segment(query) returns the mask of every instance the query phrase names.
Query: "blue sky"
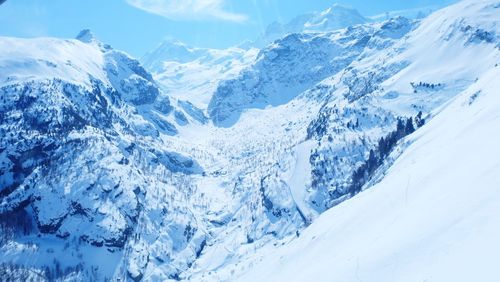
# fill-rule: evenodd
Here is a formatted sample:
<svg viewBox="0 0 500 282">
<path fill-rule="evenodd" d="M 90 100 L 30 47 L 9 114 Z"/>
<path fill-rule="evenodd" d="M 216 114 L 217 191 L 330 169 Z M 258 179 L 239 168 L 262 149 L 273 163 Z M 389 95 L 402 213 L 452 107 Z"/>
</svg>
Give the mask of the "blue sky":
<svg viewBox="0 0 500 282">
<path fill-rule="evenodd" d="M 441 7 L 453 2 L 455 0 L 407 0 L 403 1 L 387 0 L 228 0 L 7 0 L 0 8 L 0 36 L 30 37 L 47 36 L 66 38 L 73 38 L 81 29 L 90 28 L 99 39 L 133 55 L 139 57 L 159 44 L 164 38 L 171 37 L 201 47 L 222 48 L 235 45 L 247 39 L 255 39 L 270 22 L 277 21 L 285 22 L 302 13 L 323 10 L 336 3 L 356 8 L 365 16 L 370 16 L 383 13 L 387 11 L 412 9 L 424 7 Z"/>
</svg>

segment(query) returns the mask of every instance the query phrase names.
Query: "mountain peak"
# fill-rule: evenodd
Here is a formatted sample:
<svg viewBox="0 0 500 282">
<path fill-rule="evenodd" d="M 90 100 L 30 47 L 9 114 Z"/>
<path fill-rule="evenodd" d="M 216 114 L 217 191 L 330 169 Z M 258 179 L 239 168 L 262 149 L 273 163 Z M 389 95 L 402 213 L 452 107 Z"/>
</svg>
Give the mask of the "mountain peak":
<svg viewBox="0 0 500 282">
<path fill-rule="evenodd" d="M 98 47 L 102 51 L 107 51 L 112 49 L 111 45 L 105 44 L 98 39 L 90 29 L 83 29 L 83 30 L 79 32 L 75 39 L 87 44 L 91 44 Z"/>
<path fill-rule="evenodd" d="M 363 23 L 367 22 L 367 19 L 360 14 L 357 10 L 351 7 L 343 5 L 336 3 L 330 7 L 323 11 L 316 14 L 310 21 L 322 22 L 326 19 L 333 20 L 337 22 L 338 27 L 346 27 L 342 25 L 349 25 Z"/>
<path fill-rule="evenodd" d="M 163 63 L 166 61 L 173 61 L 183 63 L 189 62 L 194 60 L 199 57 L 197 53 L 200 49 L 198 48 L 192 47 L 183 42 L 179 40 L 174 38 L 168 37 L 161 42 L 152 52 L 148 52 L 142 59 L 142 61 L 145 67 L 155 72 L 163 70 Z"/>
<path fill-rule="evenodd" d="M 351 14 L 362 17 L 358 10 L 349 6 L 344 5 L 336 3 L 335 3 L 328 8 L 316 14 L 319 16 L 323 16 L 323 17 L 327 16 L 338 15 L 342 15 Z"/>
<path fill-rule="evenodd" d="M 90 29 L 83 29 L 83 30 L 79 32 L 79 33 L 76 37 L 76 39 L 82 42 L 87 43 L 92 43 L 98 41 L 95 36 Z"/>
<path fill-rule="evenodd" d="M 268 26 L 266 30 L 257 41 L 257 46 L 264 46 L 275 40 L 284 36 L 289 33 L 314 32 L 322 32 L 340 29 L 359 24 L 363 24 L 369 22 L 369 20 L 360 14 L 356 9 L 339 4 L 333 4 L 332 6 L 322 11 L 306 13 L 293 18 L 290 22 L 286 23 L 274 22 Z"/>
<path fill-rule="evenodd" d="M 338 3 L 334 3 L 334 4 L 330 6 L 330 7 L 323 11 L 326 12 L 331 12 L 333 10 L 343 10 L 356 11 L 356 10 L 348 6 L 343 5 Z"/>
<path fill-rule="evenodd" d="M 166 37 L 163 41 L 164 43 L 168 43 L 172 44 L 179 45 L 187 46 L 188 44 L 183 41 L 180 40 L 174 37 Z"/>
</svg>

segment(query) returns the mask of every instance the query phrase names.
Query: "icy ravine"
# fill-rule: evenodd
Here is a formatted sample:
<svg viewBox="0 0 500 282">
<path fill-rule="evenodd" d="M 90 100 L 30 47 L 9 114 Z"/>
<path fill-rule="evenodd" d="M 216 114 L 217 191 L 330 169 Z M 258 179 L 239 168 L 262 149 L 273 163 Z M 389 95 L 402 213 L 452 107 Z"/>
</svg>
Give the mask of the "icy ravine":
<svg viewBox="0 0 500 282">
<path fill-rule="evenodd" d="M 268 249 L 264 259 L 237 281 L 464 281 L 497 281 L 496 264 L 500 258 L 500 228 L 497 224 L 500 220 L 500 162 L 499 135 L 494 129 L 500 127 L 500 99 L 498 95 L 500 67 L 496 67 L 479 78 L 477 82 L 466 90 L 420 131 L 405 140 L 411 144 L 388 171 L 382 181 L 371 189 L 323 214 L 295 240 L 276 249 Z"/>
</svg>

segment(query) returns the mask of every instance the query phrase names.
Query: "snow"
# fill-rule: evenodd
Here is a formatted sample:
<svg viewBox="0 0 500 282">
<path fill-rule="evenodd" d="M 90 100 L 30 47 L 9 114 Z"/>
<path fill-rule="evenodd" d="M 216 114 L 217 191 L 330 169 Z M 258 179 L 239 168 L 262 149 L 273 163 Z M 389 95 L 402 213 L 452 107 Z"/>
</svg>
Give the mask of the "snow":
<svg viewBox="0 0 500 282">
<path fill-rule="evenodd" d="M 218 49 L 198 48 L 189 46 L 177 40 L 166 40 L 153 51 L 147 54 L 141 59 L 146 68 L 151 71 L 163 90 L 171 97 L 182 102 L 188 101 L 201 109 L 205 110 L 219 82 L 236 76 L 241 70 L 252 62 L 259 51 L 253 48 L 247 50 L 236 47 L 225 49 Z"/>
<path fill-rule="evenodd" d="M 7 214 L 22 205 L 36 221 L 30 234 L 16 234 L 0 250 L 6 261 L 18 261 L 38 271 L 60 254 L 69 268 L 86 261 L 85 271 L 94 271 L 94 262 L 105 265 L 96 274 L 117 279 L 220 281 L 239 279 L 246 281 L 327 280 L 406 281 L 465 279 L 474 275 L 487 281 L 493 267 L 478 275 L 481 267 L 498 260 L 494 237 L 499 235 L 495 226 L 498 202 L 494 187 L 498 185 L 497 137 L 499 100 L 495 96 L 499 66 L 499 3 L 491 1 L 462 1 L 419 22 L 398 17 L 384 22 L 356 25 L 339 30 L 313 31 L 285 36 L 262 50 L 234 48 L 219 50 L 191 47 L 177 41 L 167 41 L 144 62 L 151 74 L 131 57 L 98 41 L 88 30 L 81 33 L 80 40 L 0 38 L 0 71 L 0 129 L 6 138 L 0 139 L 0 170 L 12 172 L 16 162 L 27 168 L 21 178 L 9 172 L 1 177 L 2 186 L 19 183 L 19 188 L 0 196 L 0 214 Z M 354 196 L 349 191 L 354 172 L 383 138 L 395 130 L 398 118 L 414 117 L 421 111 L 428 124 L 400 143 L 365 185 L 364 192 Z M 45 153 L 56 160 L 48 166 L 26 152 L 34 147 L 33 139 L 53 149 Z M 336 5 L 312 20 L 309 14 L 296 21 L 315 23 L 310 27 L 326 28 Z M 234 118 L 227 124 L 217 124 L 218 112 Z M 87 273 L 80 280 L 100 280 Z M 45 261 L 46 247 L 54 250 Z M 47 229 L 43 235 L 37 227 Z M 470 268 L 454 266 L 464 263 Z"/>
<path fill-rule="evenodd" d="M 0 261 L 19 265 L 40 272 L 47 267 L 54 269 L 59 261 L 63 271 L 83 268 L 81 280 L 103 280 L 113 276 L 115 272 L 124 277 L 145 271 L 145 261 L 149 254 L 149 244 L 156 239 L 150 234 L 166 221 L 181 227 L 175 232 L 164 227 L 163 236 L 174 240 L 171 244 L 167 241 L 161 243 L 162 255 L 169 256 L 173 253 L 183 260 L 172 259 L 176 266 L 183 267 L 194 257 L 196 246 L 202 241 L 193 239 L 182 243 L 183 228 L 191 223 L 187 211 L 191 205 L 179 194 L 189 193 L 189 169 L 201 174 L 201 169 L 194 160 L 179 152 L 171 152 L 158 136 L 167 132 L 155 124 L 156 102 L 168 103 L 168 97 L 158 98 L 160 92 L 152 76 L 134 59 L 101 43 L 84 30 L 77 41 L 46 38 L 26 39 L 0 38 L 0 46 L 4 51 L 0 56 L 0 129 L 2 136 L 0 140 L 1 196 L 2 234 L 5 218 L 20 209 L 30 211 L 29 221 L 22 221 L 21 231 L 5 232 L 1 238 L 13 243 L 1 249 L 1 253 L 10 253 Z M 147 228 L 138 228 L 139 215 L 143 215 Z M 20 245 L 36 246 L 28 255 Z M 174 179 L 180 170 L 184 173 L 177 184 Z M 192 238 L 201 238 L 198 233 Z"/>
<path fill-rule="evenodd" d="M 411 144 L 389 170 L 381 182 L 358 196 L 324 213 L 297 239 L 286 245 L 269 251 L 264 260 L 237 281 L 477 281 L 497 281 L 496 265 L 500 258 L 500 228 L 497 224 L 500 220 L 500 167 L 499 150 L 500 136 L 494 130 L 500 126 L 500 99 L 498 95 L 500 68 L 495 68 L 480 78 L 478 82 L 465 91 L 420 131 L 407 139 Z M 471 94 L 481 90 L 481 96 L 471 106 L 468 102 Z"/>
<path fill-rule="evenodd" d="M 104 58 L 102 53 L 99 49 L 92 45 L 86 44 L 78 40 L 65 40 L 49 38 L 23 39 L 0 37 L 0 49 L 3 50 L 0 55 L 0 59 L 2 72 L 0 74 L 0 84 L 6 84 L 13 80 L 29 80 L 35 78 L 60 78 L 72 82 L 80 84 L 85 81 L 88 81 L 88 74 L 93 74 L 98 79 L 106 81 L 106 76 L 102 69 L 104 62 Z"/>
<path fill-rule="evenodd" d="M 383 26 L 378 25 L 362 25 L 326 33 L 314 33 L 290 34 L 263 49 L 259 54 L 254 64 L 245 69 L 237 77 L 223 81 L 219 84 L 208 106 L 208 112 L 214 124 L 223 127 L 230 127 L 237 123 L 241 113 L 249 109 L 257 108 L 261 109 L 270 106 L 276 106 L 288 103 L 292 100 L 327 78 L 340 74 L 355 61 L 366 56 L 364 52 L 370 52 L 373 45 L 385 44 L 389 46 L 395 43 L 394 38 L 389 38 L 379 32 Z M 406 21 L 404 30 L 408 32 L 413 23 Z"/>
<path fill-rule="evenodd" d="M 311 208 L 307 203 L 307 185 L 310 181 L 311 176 L 310 174 L 311 170 L 311 166 L 309 161 L 310 153 L 314 145 L 312 141 L 309 140 L 297 146 L 296 145 L 294 156 L 295 154 L 295 163 L 294 168 L 290 170 L 291 175 L 289 180 L 287 181 L 294 201 L 297 205 L 300 210 L 308 220 L 312 220 L 317 216 L 317 212 Z"/>
<path fill-rule="evenodd" d="M 267 27 L 265 31 L 254 43 L 255 46 L 264 47 L 269 44 L 278 39 L 292 33 L 317 32 L 327 32 L 369 22 L 369 20 L 361 15 L 358 11 L 352 8 L 336 4 L 335 4 L 330 7 L 322 11 L 303 14 L 296 17 L 287 23 L 274 22 Z"/>
</svg>

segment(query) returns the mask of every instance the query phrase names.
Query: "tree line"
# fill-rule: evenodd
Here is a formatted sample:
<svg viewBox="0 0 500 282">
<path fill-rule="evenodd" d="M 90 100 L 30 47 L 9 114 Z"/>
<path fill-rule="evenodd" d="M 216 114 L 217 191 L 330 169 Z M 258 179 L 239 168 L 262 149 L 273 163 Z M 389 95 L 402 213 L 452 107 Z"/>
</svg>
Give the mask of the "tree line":
<svg viewBox="0 0 500 282">
<path fill-rule="evenodd" d="M 351 178 L 352 182 L 348 189 L 352 196 L 360 192 L 362 188 L 370 179 L 378 168 L 382 165 L 384 161 L 395 147 L 397 145 L 398 141 L 411 134 L 417 129 L 425 124 L 425 121 L 422 117 L 422 112 L 420 111 L 415 118 L 411 117 L 409 118 L 398 118 L 396 129 L 384 137 L 380 138 L 375 148 L 371 149 L 367 158 L 360 167 L 357 168 L 353 173 Z"/>
</svg>

